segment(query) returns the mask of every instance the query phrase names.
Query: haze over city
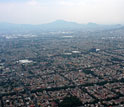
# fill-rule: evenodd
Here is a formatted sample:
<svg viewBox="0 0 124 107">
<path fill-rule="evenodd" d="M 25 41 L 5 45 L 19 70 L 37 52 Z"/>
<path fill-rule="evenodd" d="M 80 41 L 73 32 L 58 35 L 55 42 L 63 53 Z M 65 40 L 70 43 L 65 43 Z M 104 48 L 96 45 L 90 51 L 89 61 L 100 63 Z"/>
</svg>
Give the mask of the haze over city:
<svg viewBox="0 0 124 107">
<path fill-rule="evenodd" d="M 84 24 L 89 22 L 93 22 L 99 24 L 124 24 L 124 16 L 123 12 L 124 6 L 124 0 L 0 0 L 0 22 L 5 22 L 21 24 L 39 24 L 48 23 L 59 19 L 69 21 L 71 21 Z"/>
<path fill-rule="evenodd" d="M 124 107 L 124 11 L 124 0 L 0 0 L 0 107 Z"/>
</svg>

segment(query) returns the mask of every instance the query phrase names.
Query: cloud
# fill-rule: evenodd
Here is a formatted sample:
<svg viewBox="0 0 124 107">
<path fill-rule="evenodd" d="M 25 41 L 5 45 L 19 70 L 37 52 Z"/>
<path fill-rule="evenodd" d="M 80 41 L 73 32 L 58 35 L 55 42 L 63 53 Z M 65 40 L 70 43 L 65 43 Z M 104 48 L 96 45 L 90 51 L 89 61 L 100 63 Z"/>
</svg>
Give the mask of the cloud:
<svg viewBox="0 0 124 107">
<path fill-rule="evenodd" d="M 27 2 L 27 4 L 33 6 L 37 6 L 38 5 L 38 1 L 34 0 L 31 0 Z"/>
</svg>

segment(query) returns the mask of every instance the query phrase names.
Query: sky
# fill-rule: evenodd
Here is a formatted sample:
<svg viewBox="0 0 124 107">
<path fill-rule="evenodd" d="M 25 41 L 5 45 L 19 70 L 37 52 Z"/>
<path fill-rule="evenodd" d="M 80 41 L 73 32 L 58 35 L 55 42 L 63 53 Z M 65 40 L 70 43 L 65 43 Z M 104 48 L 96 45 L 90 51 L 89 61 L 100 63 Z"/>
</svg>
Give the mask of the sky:
<svg viewBox="0 0 124 107">
<path fill-rule="evenodd" d="M 21 24 L 42 24 L 51 22 L 57 20 L 63 20 L 75 22 L 84 24 L 89 22 L 93 22 L 99 24 L 124 24 L 124 0 L 0 0 L 0 22 L 5 22 Z"/>
</svg>

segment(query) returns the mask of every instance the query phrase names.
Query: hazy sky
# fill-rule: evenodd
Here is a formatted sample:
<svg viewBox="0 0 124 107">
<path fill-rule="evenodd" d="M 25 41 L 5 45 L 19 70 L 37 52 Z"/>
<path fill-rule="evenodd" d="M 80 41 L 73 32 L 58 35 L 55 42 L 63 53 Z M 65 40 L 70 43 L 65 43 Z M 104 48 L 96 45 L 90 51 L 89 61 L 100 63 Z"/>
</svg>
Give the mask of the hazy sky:
<svg viewBox="0 0 124 107">
<path fill-rule="evenodd" d="M 124 0 L 0 0 L 0 22 L 9 22 L 13 23 L 30 24 L 38 24 L 47 23 L 60 19 L 68 21 L 72 21 L 80 23 L 84 23 L 93 22 L 100 24 L 124 24 Z"/>
</svg>

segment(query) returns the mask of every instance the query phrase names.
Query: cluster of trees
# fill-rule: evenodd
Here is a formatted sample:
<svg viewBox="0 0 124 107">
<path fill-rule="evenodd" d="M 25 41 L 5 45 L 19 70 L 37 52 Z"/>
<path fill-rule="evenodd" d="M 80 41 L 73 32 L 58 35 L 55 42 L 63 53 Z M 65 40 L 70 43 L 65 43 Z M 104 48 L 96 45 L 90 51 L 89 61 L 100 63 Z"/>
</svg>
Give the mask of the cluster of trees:
<svg viewBox="0 0 124 107">
<path fill-rule="evenodd" d="M 78 107 L 82 105 L 82 103 L 79 98 L 78 98 L 75 96 L 68 96 L 70 97 L 65 97 L 62 102 L 61 102 L 57 105 L 60 107 Z"/>
</svg>

